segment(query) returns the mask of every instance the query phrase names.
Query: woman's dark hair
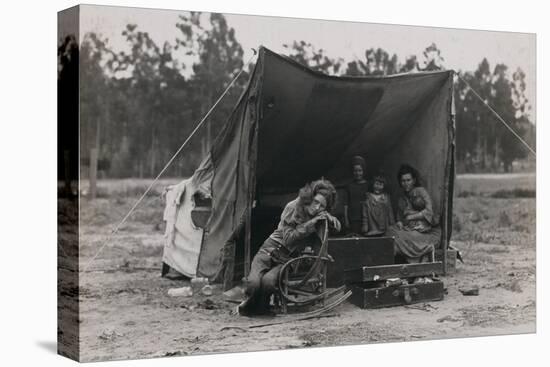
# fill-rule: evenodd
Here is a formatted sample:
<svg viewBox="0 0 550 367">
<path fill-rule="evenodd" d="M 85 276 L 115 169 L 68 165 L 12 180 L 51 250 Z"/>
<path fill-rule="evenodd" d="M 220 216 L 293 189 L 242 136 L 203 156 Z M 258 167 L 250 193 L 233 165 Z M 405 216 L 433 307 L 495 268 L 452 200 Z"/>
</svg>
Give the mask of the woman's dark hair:
<svg viewBox="0 0 550 367">
<path fill-rule="evenodd" d="M 420 177 L 418 172 L 415 168 L 408 164 L 402 164 L 399 169 L 397 175 L 397 180 L 399 185 L 401 185 L 401 177 L 406 174 L 411 174 L 411 175 L 415 181 L 414 187 L 415 186 L 416 187 L 421 186 Z"/>
<path fill-rule="evenodd" d="M 334 207 L 336 203 L 337 198 L 337 194 L 336 190 L 330 181 L 324 179 L 320 179 L 307 184 L 299 190 L 299 201 L 302 206 L 308 205 L 312 202 L 315 195 L 320 194 L 324 196 L 326 201 L 326 210 L 330 212 Z"/>
</svg>

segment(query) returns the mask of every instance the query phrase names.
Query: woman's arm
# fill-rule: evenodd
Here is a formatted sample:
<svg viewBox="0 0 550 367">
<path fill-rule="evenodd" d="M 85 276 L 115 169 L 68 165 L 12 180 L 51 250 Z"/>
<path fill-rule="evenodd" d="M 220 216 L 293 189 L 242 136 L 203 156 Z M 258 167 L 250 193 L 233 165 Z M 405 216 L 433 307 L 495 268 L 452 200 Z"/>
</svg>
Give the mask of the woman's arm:
<svg viewBox="0 0 550 367">
<path fill-rule="evenodd" d="M 404 224 L 402 224 L 406 221 L 405 217 L 404 212 L 407 206 L 405 199 L 403 197 L 399 197 L 397 206 L 396 219 L 396 224 L 397 228 L 402 229 L 403 229 Z"/>
<path fill-rule="evenodd" d="M 348 213 L 348 205 L 344 205 L 344 224 L 345 228 L 349 228 L 350 226 L 349 218 Z"/>
<path fill-rule="evenodd" d="M 435 225 L 433 211 L 432 201 L 430 196 L 427 191 L 424 187 L 419 187 L 417 188 L 418 192 L 424 201 L 425 203 L 425 207 L 423 210 L 419 212 L 420 218 L 417 219 L 426 219 L 427 222 L 431 225 Z"/>
<path fill-rule="evenodd" d="M 393 211 L 393 208 L 389 194 L 387 194 L 388 212 L 388 220 L 390 225 L 394 224 L 395 223 L 395 219 Z"/>
<path fill-rule="evenodd" d="M 402 222 L 402 224 L 405 220 L 405 216 L 404 212 L 407 206 L 404 198 L 402 197 L 401 196 L 398 200 L 397 211 L 397 219 L 396 217 L 397 222 Z"/>
<path fill-rule="evenodd" d="M 351 194 L 350 191 L 349 185 L 346 185 L 344 192 L 343 202 L 344 204 L 343 208 L 344 210 L 344 226 L 347 230 L 348 229 L 350 228 L 349 215 L 349 203 Z"/>
<path fill-rule="evenodd" d="M 361 232 L 364 234 L 368 233 L 369 229 L 368 220 L 368 208 L 367 201 L 366 201 L 362 203 L 362 221 Z"/>
<path fill-rule="evenodd" d="M 409 221 L 417 220 L 421 220 L 425 218 L 422 212 L 416 212 L 406 215 L 406 220 Z"/>
<path fill-rule="evenodd" d="M 318 219 L 314 218 L 311 220 L 301 223 L 296 222 L 295 213 L 296 208 L 292 205 L 288 204 L 285 208 L 281 216 L 281 221 L 283 237 L 283 241 L 286 247 L 292 245 L 296 241 L 302 239 L 315 232 L 315 225 Z"/>
<path fill-rule="evenodd" d="M 334 233 L 336 233 L 340 232 L 341 228 L 341 224 L 337 218 L 328 213 L 327 213 L 326 217 L 329 222 L 329 230 Z"/>
</svg>

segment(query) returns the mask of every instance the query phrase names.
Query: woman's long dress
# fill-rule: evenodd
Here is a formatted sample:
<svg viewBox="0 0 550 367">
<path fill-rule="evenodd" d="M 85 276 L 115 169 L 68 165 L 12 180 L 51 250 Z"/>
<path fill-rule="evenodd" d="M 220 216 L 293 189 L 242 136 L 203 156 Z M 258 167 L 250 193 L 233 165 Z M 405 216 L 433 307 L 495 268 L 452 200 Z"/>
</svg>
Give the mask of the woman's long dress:
<svg viewBox="0 0 550 367">
<path fill-rule="evenodd" d="M 349 183 L 346 187 L 346 191 L 345 204 L 348 208 L 348 218 L 350 227 L 347 231 L 347 233 L 352 233 L 357 234 L 361 233 L 362 221 L 362 205 L 365 199 L 368 188 L 368 181 L 364 181 L 359 183 L 355 182 Z"/>
</svg>

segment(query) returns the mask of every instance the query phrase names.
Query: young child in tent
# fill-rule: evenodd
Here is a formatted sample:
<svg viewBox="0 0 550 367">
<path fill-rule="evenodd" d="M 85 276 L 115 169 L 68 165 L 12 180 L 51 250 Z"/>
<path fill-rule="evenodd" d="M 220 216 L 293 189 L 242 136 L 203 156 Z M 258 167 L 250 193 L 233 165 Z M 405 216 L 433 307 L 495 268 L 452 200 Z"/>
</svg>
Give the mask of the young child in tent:
<svg viewBox="0 0 550 367">
<path fill-rule="evenodd" d="M 430 230 L 431 226 L 425 218 L 420 219 L 412 220 L 405 223 L 405 229 L 411 230 L 415 230 L 421 232 L 426 232 Z M 422 212 L 426 208 L 426 204 L 424 200 L 421 196 L 413 196 L 411 199 L 411 205 L 413 210 L 408 210 L 405 215 L 416 214 Z"/>
<path fill-rule="evenodd" d="M 384 235 L 389 226 L 395 223 L 390 197 L 386 190 L 386 179 L 384 175 L 380 173 L 373 177 L 372 192 L 366 192 L 366 198 L 362 206 L 362 225 L 361 232 L 366 236 L 380 236 Z"/>
<path fill-rule="evenodd" d="M 365 160 L 360 156 L 354 156 L 351 161 L 351 165 L 353 177 L 353 181 L 346 185 L 346 193 L 344 201 L 344 224 L 347 235 L 358 235 L 361 233 L 362 219 L 362 203 L 368 190 L 368 184 L 364 177 L 365 171 Z"/>
</svg>

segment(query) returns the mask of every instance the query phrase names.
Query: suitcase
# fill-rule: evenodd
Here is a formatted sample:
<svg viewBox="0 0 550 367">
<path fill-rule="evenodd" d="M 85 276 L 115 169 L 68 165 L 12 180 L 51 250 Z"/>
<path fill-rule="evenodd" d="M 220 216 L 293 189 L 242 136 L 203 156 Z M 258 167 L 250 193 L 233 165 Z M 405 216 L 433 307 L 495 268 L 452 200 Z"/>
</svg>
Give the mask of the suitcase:
<svg viewBox="0 0 550 367">
<path fill-rule="evenodd" d="M 350 302 L 363 309 L 372 309 L 376 308 L 396 306 L 412 304 L 420 302 L 439 301 L 444 298 L 444 283 L 440 280 L 435 280 L 431 283 L 386 286 L 379 287 L 377 282 L 370 282 L 358 283 L 350 286 L 352 293 L 350 298 Z"/>
<path fill-rule="evenodd" d="M 443 266 L 442 262 L 432 262 L 428 263 L 406 264 L 379 265 L 375 266 L 363 266 L 359 268 L 346 270 L 344 274 L 346 284 L 375 281 L 385 280 L 393 278 L 409 278 L 414 277 L 439 275 L 443 274 Z"/>
<path fill-rule="evenodd" d="M 345 284 L 345 270 L 360 268 L 367 265 L 377 265 L 394 264 L 393 237 L 378 237 L 374 238 L 360 237 L 353 238 L 330 238 L 328 245 L 328 253 L 333 257 L 334 262 L 328 264 L 327 273 L 327 287 L 333 288 L 341 286 Z"/>
<path fill-rule="evenodd" d="M 444 296 L 444 282 L 434 277 L 443 274 L 443 265 L 441 261 L 435 262 L 411 264 L 399 264 L 368 266 L 364 266 L 354 269 L 345 270 L 345 282 L 352 291 L 350 302 L 363 309 L 368 309 L 404 305 L 416 303 L 442 300 Z M 430 283 L 385 285 L 387 280 L 394 279 L 404 280 L 418 278 L 429 277 L 434 280 Z"/>
</svg>

